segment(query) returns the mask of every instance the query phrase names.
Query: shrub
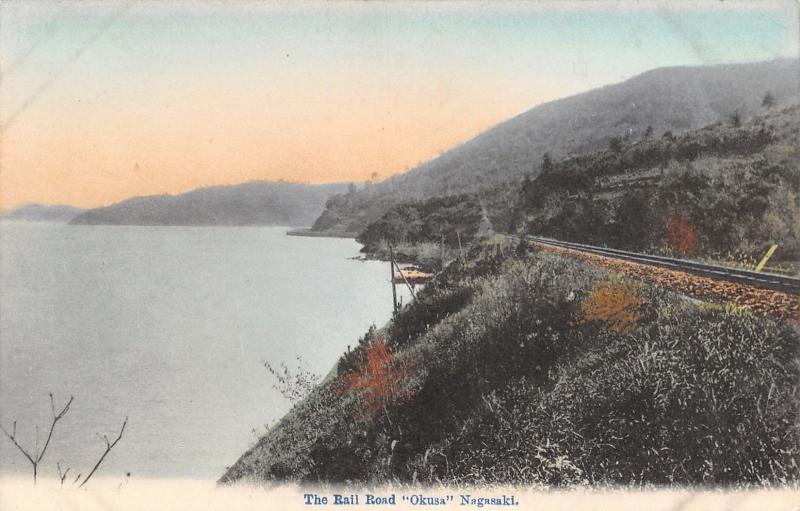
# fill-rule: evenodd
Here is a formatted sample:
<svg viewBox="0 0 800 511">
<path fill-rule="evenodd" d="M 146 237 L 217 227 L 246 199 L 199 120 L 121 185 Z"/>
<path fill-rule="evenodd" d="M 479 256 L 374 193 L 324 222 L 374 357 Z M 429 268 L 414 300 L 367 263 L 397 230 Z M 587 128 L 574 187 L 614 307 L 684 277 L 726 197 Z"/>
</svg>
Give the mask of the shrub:
<svg viewBox="0 0 800 511">
<path fill-rule="evenodd" d="M 474 291 L 468 287 L 458 287 L 456 288 L 446 288 L 434 293 L 428 293 L 420 296 L 418 300 L 410 303 L 394 320 L 390 329 L 390 335 L 392 346 L 401 347 L 417 337 L 431 327 L 450 315 L 463 309 L 469 303 Z"/>
<path fill-rule="evenodd" d="M 606 324 L 616 333 L 630 333 L 637 327 L 641 317 L 642 299 L 636 289 L 625 282 L 606 280 L 598 283 L 591 292 L 588 298 L 580 303 L 584 321 L 600 321 Z"/>
<path fill-rule="evenodd" d="M 666 235 L 666 240 L 670 248 L 681 255 L 688 255 L 693 253 L 697 249 L 699 238 L 698 229 L 693 225 L 689 223 L 685 214 L 681 213 L 672 213 L 664 220 L 664 228 Z"/>
<path fill-rule="evenodd" d="M 418 356 L 395 357 L 392 353 L 388 342 L 383 339 L 374 339 L 370 344 L 364 347 L 363 351 L 364 355 L 362 364 L 355 370 L 343 374 L 336 383 L 339 394 L 348 394 L 357 396 L 361 403 L 361 410 L 364 418 L 373 419 L 382 411 L 386 411 L 387 407 L 401 404 L 412 397 L 414 392 L 413 381 L 419 365 Z"/>
</svg>

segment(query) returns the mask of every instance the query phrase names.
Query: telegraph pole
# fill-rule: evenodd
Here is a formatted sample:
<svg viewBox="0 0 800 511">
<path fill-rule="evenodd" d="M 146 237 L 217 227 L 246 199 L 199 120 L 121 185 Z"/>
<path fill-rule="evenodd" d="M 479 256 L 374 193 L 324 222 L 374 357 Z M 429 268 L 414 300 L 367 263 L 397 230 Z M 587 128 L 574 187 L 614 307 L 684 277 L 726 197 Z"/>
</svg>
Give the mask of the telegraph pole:
<svg viewBox="0 0 800 511">
<path fill-rule="evenodd" d="M 390 249 L 390 260 L 391 282 L 392 287 L 393 309 L 393 316 L 396 316 L 398 311 L 397 298 L 395 282 L 395 274 L 394 276 L 395 269 L 395 265 L 393 247 L 390 243 L 389 247 Z"/>
</svg>

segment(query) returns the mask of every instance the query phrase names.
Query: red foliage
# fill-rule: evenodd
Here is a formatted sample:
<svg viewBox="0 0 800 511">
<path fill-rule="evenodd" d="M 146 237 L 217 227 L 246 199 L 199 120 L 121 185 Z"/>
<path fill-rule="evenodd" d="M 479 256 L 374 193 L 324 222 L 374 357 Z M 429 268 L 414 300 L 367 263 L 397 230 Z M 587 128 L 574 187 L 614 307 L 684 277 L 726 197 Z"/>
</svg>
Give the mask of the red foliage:
<svg viewBox="0 0 800 511">
<path fill-rule="evenodd" d="M 340 393 L 357 393 L 362 400 L 365 415 L 370 418 L 374 417 L 386 406 L 391 403 L 402 403 L 412 396 L 413 392 L 409 384 L 409 376 L 416 367 L 415 359 L 408 361 L 400 361 L 393 355 L 387 342 L 381 339 L 377 339 L 364 348 L 364 361 L 358 370 L 346 374 L 341 377 L 338 387 Z"/>
<path fill-rule="evenodd" d="M 688 222 L 686 214 L 682 213 L 673 213 L 666 218 L 664 224 L 667 240 L 671 248 L 682 255 L 687 255 L 692 253 L 696 250 L 699 240 L 699 233 L 697 228 Z"/>
</svg>

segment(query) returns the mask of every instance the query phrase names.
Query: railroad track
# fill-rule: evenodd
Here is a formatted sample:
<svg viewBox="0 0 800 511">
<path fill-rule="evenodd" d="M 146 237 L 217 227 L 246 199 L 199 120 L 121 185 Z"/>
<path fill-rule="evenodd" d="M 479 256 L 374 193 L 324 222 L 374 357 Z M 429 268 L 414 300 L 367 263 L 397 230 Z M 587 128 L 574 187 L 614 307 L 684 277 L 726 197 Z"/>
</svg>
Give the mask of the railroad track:
<svg viewBox="0 0 800 511">
<path fill-rule="evenodd" d="M 764 289 L 795 294 L 800 294 L 800 278 L 770 273 L 752 271 L 674 258 L 648 255 L 632 252 L 577 243 L 567 242 L 542 237 L 526 236 L 526 240 L 541 244 L 586 252 L 611 258 L 620 259 L 680 271 L 714 279 L 734 282 Z"/>
</svg>

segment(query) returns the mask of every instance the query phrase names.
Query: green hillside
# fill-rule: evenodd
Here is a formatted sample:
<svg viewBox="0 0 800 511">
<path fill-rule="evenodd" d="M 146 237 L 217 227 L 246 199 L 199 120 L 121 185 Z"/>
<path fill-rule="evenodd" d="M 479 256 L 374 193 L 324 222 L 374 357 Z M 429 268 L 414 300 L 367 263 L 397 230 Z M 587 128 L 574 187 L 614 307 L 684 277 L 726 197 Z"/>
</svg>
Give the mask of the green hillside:
<svg viewBox="0 0 800 511">
<path fill-rule="evenodd" d="M 728 263 L 750 265 L 756 263 L 773 243 L 779 246 L 771 261 L 795 264 L 800 258 L 800 151 L 800 104 L 782 110 L 765 108 L 762 114 L 736 125 L 730 120 L 680 134 L 611 140 L 606 149 L 556 162 L 546 155 L 538 171 L 527 176 L 521 184 L 506 184 L 477 193 L 400 203 L 365 228 L 356 238 L 364 244 L 363 251 L 385 258 L 388 243 L 393 243 L 400 255 L 429 267 L 438 266 L 443 248 L 447 260 L 462 246 L 490 230 L 536 235 L 650 253 L 719 260 Z"/>
<path fill-rule="evenodd" d="M 634 141 L 615 140 L 606 150 L 556 163 L 546 162 L 540 174 L 524 181 L 510 229 L 560 239 L 653 253 L 665 253 L 683 256 L 701 256 L 743 261 L 758 260 L 772 243 L 780 245 L 775 258 L 787 260 L 800 260 L 800 145 L 800 104 L 782 110 L 769 112 L 738 125 L 730 120 L 676 136 L 647 137 Z"/>
<path fill-rule="evenodd" d="M 409 171 L 354 193 L 337 195 L 329 200 L 323 213 L 314 224 L 314 230 L 358 234 L 371 222 L 378 219 L 395 204 L 445 195 L 485 192 L 503 183 L 517 183 L 525 176 L 538 171 L 544 154 L 548 152 L 554 161 L 590 153 L 607 147 L 612 138 L 640 139 L 649 132 L 658 139 L 667 131 L 675 134 L 729 119 L 733 114 L 744 120 L 761 112 L 763 99 L 769 92 L 775 109 L 800 101 L 800 67 L 795 59 L 745 64 L 663 68 L 650 71 L 620 83 L 540 105 L 501 124 Z"/>
</svg>

